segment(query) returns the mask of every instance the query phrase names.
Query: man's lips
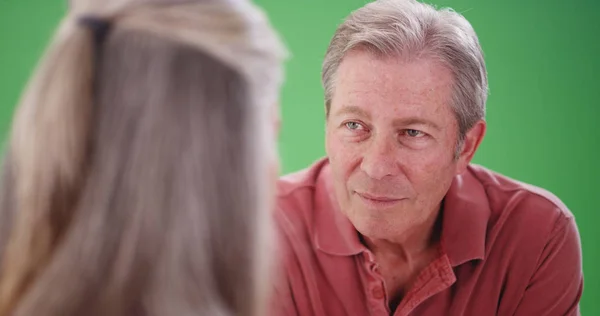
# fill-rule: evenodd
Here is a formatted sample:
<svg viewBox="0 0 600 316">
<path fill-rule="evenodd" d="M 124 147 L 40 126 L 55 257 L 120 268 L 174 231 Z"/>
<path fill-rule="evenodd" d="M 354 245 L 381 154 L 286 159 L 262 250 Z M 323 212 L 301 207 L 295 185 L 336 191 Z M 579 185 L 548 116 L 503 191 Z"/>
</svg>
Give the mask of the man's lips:
<svg viewBox="0 0 600 316">
<path fill-rule="evenodd" d="M 372 208 L 386 208 L 390 207 L 403 200 L 404 198 L 397 197 L 393 196 L 389 196 L 372 194 L 364 192 L 355 192 L 365 204 Z"/>
<path fill-rule="evenodd" d="M 398 201 L 403 199 L 401 198 L 400 198 L 388 196 L 377 195 L 371 194 L 364 192 L 356 192 L 357 194 L 363 198 L 364 198 L 376 201 L 387 202 Z"/>
</svg>

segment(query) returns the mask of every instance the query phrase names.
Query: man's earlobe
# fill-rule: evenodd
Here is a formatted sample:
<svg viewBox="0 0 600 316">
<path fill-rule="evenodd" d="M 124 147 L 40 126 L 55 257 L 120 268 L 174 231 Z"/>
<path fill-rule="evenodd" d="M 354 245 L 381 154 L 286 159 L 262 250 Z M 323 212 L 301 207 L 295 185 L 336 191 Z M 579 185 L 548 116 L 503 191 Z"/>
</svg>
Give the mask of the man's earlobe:
<svg viewBox="0 0 600 316">
<path fill-rule="evenodd" d="M 480 120 L 466 133 L 458 159 L 459 161 L 459 168 L 458 173 L 462 173 L 466 168 L 473 158 L 485 135 L 486 129 L 486 123 L 484 120 Z"/>
</svg>

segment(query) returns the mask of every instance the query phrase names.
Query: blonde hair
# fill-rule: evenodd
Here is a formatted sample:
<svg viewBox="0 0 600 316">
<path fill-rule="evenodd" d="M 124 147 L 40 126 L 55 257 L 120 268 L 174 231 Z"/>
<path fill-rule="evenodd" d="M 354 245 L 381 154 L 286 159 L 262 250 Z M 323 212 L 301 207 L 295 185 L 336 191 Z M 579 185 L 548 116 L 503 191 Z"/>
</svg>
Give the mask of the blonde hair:
<svg viewBox="0 0 600 316">
<path fill-rule="evenodd" d="M 0 191 L 0 256 L 0 315 L 264 315 L 263 304 L 268 294 L 269 246 L 268 152 L 270 148 L 269 113 L 278 95 L 286 52 L 263 12 L 246 1 L 112 1 L 78 1 L 62 22 L 53 41 L 16 110 Z M 111 29 L 103 43 L 96 42 L 93 31 L 77 22 L 82 15 L 91 15 L 108 23 Z"/>
</svg>

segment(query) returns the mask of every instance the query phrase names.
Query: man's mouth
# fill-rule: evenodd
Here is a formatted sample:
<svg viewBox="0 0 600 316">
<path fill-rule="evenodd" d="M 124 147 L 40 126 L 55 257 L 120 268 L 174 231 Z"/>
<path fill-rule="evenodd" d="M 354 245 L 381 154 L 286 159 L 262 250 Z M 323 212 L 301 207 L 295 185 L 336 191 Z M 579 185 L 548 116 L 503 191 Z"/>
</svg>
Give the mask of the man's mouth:
<svg viewBox="0 0 600 316">
<path fill-rule="evenodd" d="M 383 195 L 374 194 L 363 192 L 355 192 L 360 199 L 368 206 L 371 208 L 388 208 L 396 204 L 404 199 L 399 197 Z"/>
</svg>

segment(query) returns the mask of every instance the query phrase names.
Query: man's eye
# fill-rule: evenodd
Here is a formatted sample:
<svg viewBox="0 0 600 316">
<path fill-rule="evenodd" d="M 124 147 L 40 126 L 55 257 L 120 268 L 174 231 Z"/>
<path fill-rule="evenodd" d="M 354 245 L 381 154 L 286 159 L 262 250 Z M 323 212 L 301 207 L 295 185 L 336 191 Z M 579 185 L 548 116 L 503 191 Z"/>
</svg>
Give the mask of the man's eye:
<svg viewBox="0 0 600 316">
<path fill-rule="evenodd" d="M 421 137 L 425 135 L 424 133 L 418 130 L 411 129 L 407 129 L 406 131 L 405 129 L 405 134 L 410 137 Z"/>
<path fill-rule="evenodd" d="M 348 129 L 352 130 L 356 130 L 361 128 L 361 125 L 359 123 L 355 122 L 348 122 L 344 124 Z"/>
</svg>

